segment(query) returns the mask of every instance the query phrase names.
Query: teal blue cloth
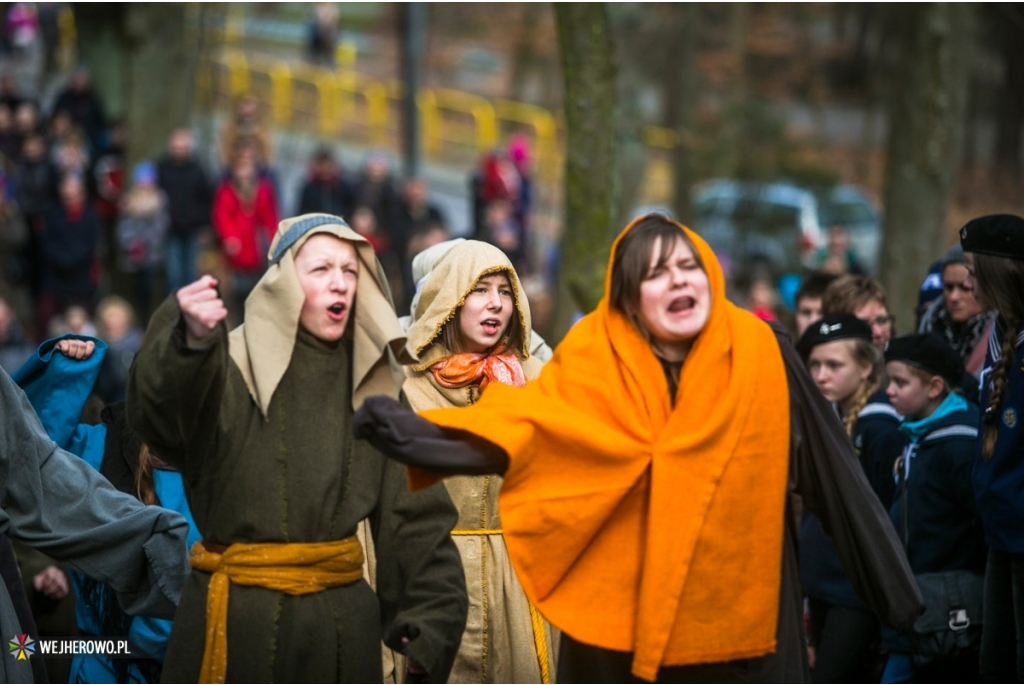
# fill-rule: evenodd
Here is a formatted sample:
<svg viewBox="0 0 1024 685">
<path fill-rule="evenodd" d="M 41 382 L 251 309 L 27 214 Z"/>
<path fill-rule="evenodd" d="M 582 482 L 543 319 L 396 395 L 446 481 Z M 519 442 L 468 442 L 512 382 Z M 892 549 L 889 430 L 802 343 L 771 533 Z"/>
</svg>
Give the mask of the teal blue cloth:
<svg viewBox="0 0 1024 685">
<path fill-rule="evenodd" d="M 145 616 L 135 616 L 131 622 L 128 637 L 133 655 L 163 663 L 173 621 Z M 157 497 L 162 507 L 183 514 L 189 525 L 187 543 L 189 547 L 201 538 L 188 506 L 180 472 L 157 469 L 154 473 L 154 484 Z M 72 662 L 70 683 L 98 683 L 117 682 L 112 659 L 92 656 L 75 656 Z M 78 600 L 76 604 L 76 619 L 81 633 L 102 636 L 101 611 L 82 600 L 82 587 L 84 576 L 72 570 L 70 575 Z M 139 670 L 133 665 L 129 670 L 130 683 L 147 683 Z"/>
<path fill-rule="evenodd" d="M 188 572 L 185 536 L 188 525 L 181 515 L 156 507 L 146 507 L 134 498 L 113 488 L 109 482 L 82 460 L 58 447 L 45 431 L 27 397 L 6 372 L 0 370 L 0 493 L 4 499 L 0 514 L 0 531 L 111 586 L 124 610 L 131 614 L 145 613 L 171 618 Z M 23 662 L 7 659 L 0 666 L 0 682 L 31 682 L 31 669 Z M 21 629 L 7 592 L 0 587 L 0 624 L 6 635 L 17 634 Z"/>
<path fill-rule="evenodd" d="M 956 412 L 966 410 L 968 406 L 967 400 L 958 393 L 950 393 L 931 415 L 922 419 L 915 421 L 904 420 L 900 426 L 900 430 L 909 437 L 912 444 L 916 444 L 938 424 L 948 416 Z"/>
<path fill-rule="evenodd" d="M 27 361 L 11 375 L 12 380 L 24 391 L 51 439 L 63 449 L 68 450 L 79 426 L 78 420 L 95 382 L 108 348 L 102 340 L 85 336 L 67 335 L 45 341 Z M 56 350 L 57 342 L 67 339 L 74 339 L 94 342 L 97 346 L 91 357 L 85 360 L 69 359 Z M 77 436 L 78 441 L 84 441 L 86 436 Z M 102 453 L 102 441 L 98 447 Z M 74 452 L 80 457 L 82 452 Z"/>
<path fill-rule="evenodd" d="M 98 472 L 104 457 L 107 426 L 78 423 L 105 357 L 107 346 L 103 341 L 89 337 L 68 335 L 46 341 L 12 377 L 22 388 L 39 416 L 48 435 L 63 449 L 81 458 Z M 136 615 L 130 623 L 128 638 L 134 656 L 163 661 L 172 624 L 170 620 Z M 201 538 L 187 503 L 182 478 L 178 471 L 154 470 L 154 488 L 161 507 L 180 513 L 189 524 L 187 544 L 189 548 Z M 112 660 L 106 657 L 76 656 L 72 661 L 70 682 L 77 683 L 117 682 Z M 77 598 L 76 619 L 80 630 L 85 635 L 103 636 L 101 610 L 84 601 L 82 589 L 85 576 L 72 569 L 69 573 Z M 86 361 L 69 359 L 55 349 L 58 341 L 69 338 L 96 342 L 96 349 Z M 139 670 L 133 665 L 128 671 L 131 683 L 146 683 Z"/>
</svg>

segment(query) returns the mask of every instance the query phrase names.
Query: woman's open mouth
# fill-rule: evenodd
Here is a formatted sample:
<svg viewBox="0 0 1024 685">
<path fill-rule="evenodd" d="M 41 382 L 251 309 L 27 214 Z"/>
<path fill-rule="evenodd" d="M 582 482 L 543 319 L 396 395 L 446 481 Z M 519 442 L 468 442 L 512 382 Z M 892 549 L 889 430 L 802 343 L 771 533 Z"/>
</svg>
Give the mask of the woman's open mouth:
<svg viewBox="0 0 1024 685">
<path fill-rule="evenodd" d="M 331 320 L 341 322 L 345 317 L 348 309 L 344 303 L 336 303 L 328 308 L 328 316 Z"/>
<path fill-rule="evenodd" d="M 673 299 L 669 304 L 668 309 L 668 313 L 679 314 L 684 314 L 689 312 L 695 308 L 696 300 L 692 297 L 686 296 L 682 296 Z"/>
<path fill-rule="evenodd" d="M 501 325 L 499 320 L 495 319 L 488 319 L 481 322 L 481 326 L 486 334 L 490 336 L 497 335 L 500 331 Z"/>
</svg>

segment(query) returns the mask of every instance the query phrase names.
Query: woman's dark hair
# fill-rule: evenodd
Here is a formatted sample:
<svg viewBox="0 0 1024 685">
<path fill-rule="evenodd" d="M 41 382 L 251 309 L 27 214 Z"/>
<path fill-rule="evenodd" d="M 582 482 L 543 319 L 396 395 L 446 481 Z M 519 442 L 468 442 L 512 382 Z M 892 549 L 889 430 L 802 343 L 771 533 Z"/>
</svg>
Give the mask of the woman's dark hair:
<svg viewBox="0 0 1024 685">
<path fill-rule="evenodd" d="M 803 298 L 818 299 L 823 298 L 828 286 L 839 277 L 835 274 L 817 270 L 809 272 L 802 280 L 801 284 L 795 295 L 794 301 L 798 304 Z"/>
<path fill-rule="evenodd" d="M 998 429 L 997 416 L 1005 395 L 1008 380 L 1014 357 L 1016 339 L 1024 328 L 1024 261 L 978 253 L 974 253 L 974 274 L 976 281 L 976 293 L 980 292 L 984 307 L 999 310 L 999 327 L 1002 332 L 1001 342 L 1001 356 L 990 372 L 991 390 L 988 406 L 984 408 L 982 450 L 986 460 L 992 456 L 995 446 Z"/>
<path fill-rule="evenodd" d="M 646 279 L 651 270 L 651 258 L 656 245 L 660 245 L 656 267 L 663 266 L 667 263 L 679 240 L 688 246 L 701 269 L 706 270 L 699 253 L 690 238 L 672 221 L 660 214 L 649 214 L 639 221 L 620 241 L 612 263 L 610 304 L 624 314 L 644 337 L 648 339 L 648 333 L 639 322 L 640 296 L 641 283 Z"/>
<path fill-rule="evenodd" d="M 515 297 L 516 288 L 512 288 L 513 311 L 503 338 L 492 352 L 500 354 L 511 351 L 522 357 L 526 357 L 526 335 Z M 466 352 L 463 335 L 459 326 L 459 319 L 462 307 L 461 303 L 451 317 L 443 326 L 434 342 L 439 342 L 451 353 L 456 354 Z M 495 275 L 504 275 L 509 281 L 510 285 L 515 283 L 515 276 L 508 270 L 502 270 L 483 274 L 480 279 Z"/>
<path fill-rule="evenodd" d="M 135 496 L 143 503 L 147 505 L 160 505 L 155 489 L 154 475 L 155 461 L 154 456 L 147 445 L 143 443 L 140 449 L 134 478 Z"/>
</svg>

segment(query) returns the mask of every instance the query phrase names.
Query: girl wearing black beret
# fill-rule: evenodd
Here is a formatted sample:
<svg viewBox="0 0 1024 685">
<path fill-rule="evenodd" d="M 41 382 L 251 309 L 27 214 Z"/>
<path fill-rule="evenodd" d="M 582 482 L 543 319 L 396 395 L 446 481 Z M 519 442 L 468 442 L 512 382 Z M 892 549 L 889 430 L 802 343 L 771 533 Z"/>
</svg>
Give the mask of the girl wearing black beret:
<svg viewBox="0 0 1024 685">
<path fill-rule="evenodd" d="M 981 670 L 985 680 L 1000 681 L 1024 680 L 1024 509 L 1024 429 L 1020 425 L 1021 412 L 1024 408 L 1024 236 L 1024 218 L 1012 215 L 992 215 L 974 219 L 961 229 L 960 237 L 970 282 L 984 308 L 998 310 L 996 326 L 989 340 L 986 361 L 980 376 L 982 420 L 978 450 L 973 469 L 974 491 L 990 549 L 985 582 L 984 625 L 981 652 Z"/>
<path fill-rule="evenodd" d="M 873 326 L 851 313 L 828 316 L 809 325 L 796 344 L 817 387 L 839 415 L 870 484 L 885 509 L 889 508 L 893 491 L 892 464 L 902 451 L 905 439 L 898 429 L 900 417 L 889 404 L 872 400 L 879 390 L 884 374 L 883 352 L 872 343 Z M 812 682 L 868 682 L 877 677 L 879 628 L 878 619 L 856 595 L 839 561 L 835 544 L 816 516 L 806 512 L 801 523 L 800 576 L 802 589 L 808 600 L 811 672 Z"/>
</svg>

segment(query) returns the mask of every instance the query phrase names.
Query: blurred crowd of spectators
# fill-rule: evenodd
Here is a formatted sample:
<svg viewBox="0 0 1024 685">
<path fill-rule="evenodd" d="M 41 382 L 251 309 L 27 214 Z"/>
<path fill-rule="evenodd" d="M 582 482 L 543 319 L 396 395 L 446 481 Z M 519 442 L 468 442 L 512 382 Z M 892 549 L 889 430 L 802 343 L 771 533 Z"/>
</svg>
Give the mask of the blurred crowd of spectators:
<svg viewBox="0 0 1024 685">
<path fill-rule="evenodd" d="M 10 74 L 0 75 L 0 152 L 3 156 L 0 198 L 0 366 L 12 370 L 40 342 L 59 333 L 96 331 L 114 345 L 114 336 L 136 341 L 152 310 L 166 294 L 196 279 L 203 272 L 218 275 L 235 324 L 243 319 L 245 299 L 265 269 L 267 250 L 282 217 L 321 211 L 342 216 L 372 243 L 384 268 L 399 313 L 406 312 L 417 286 L 412 281 L 411 258 L 424 249 L 449 238 L 446 222 L 423 177 L 398 178 L 386 152 L 371 152 L 355 174 L 344 169 L 332 145 L 322 144 L 313 153 L 296 194 L 296 206 L 282 208 L 273 132 L 265 123 L 259 102 L 250 95 L 240 96 L 228 120 L 217 133 L 216 153 L 219 168 L 210 173 L 197 155 L 192 131 L 183 127 L 170 134 L 163 157 L 125 168 L 125 123 L 108 118 L 87 70 L 78 68 L 45 112 L 36 94 L 21 92 Z M 527 139 L 514 135 L 506 152 L 488 152 L 471 176 L 474 237 L 494 243 L 508 253 L 521 273 L 529 273 L 528 226 L 532 196 Z M 115 325 L 98 315 L 116 306 L 121 313 Z"/>
</svg>

